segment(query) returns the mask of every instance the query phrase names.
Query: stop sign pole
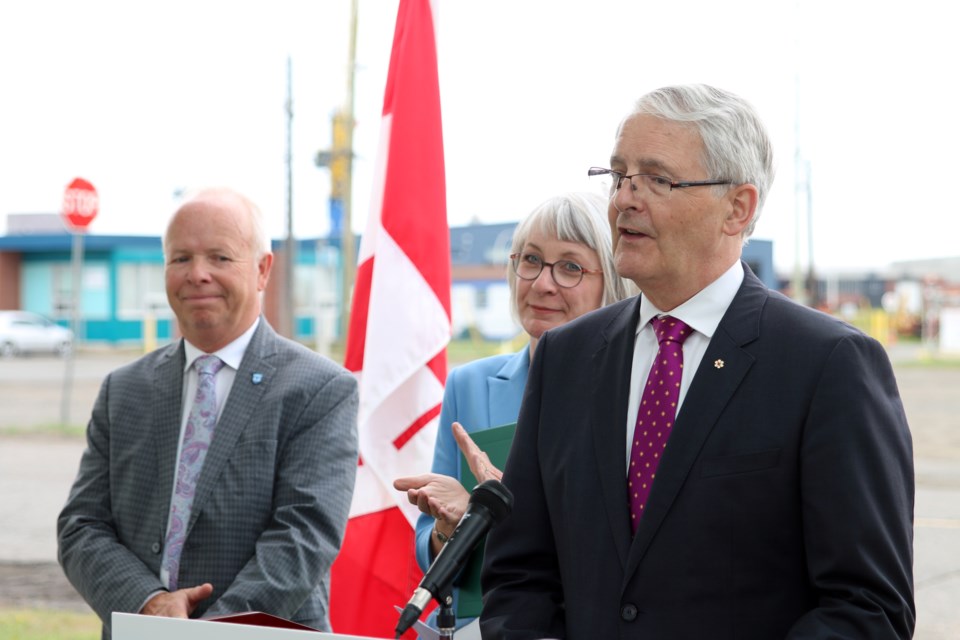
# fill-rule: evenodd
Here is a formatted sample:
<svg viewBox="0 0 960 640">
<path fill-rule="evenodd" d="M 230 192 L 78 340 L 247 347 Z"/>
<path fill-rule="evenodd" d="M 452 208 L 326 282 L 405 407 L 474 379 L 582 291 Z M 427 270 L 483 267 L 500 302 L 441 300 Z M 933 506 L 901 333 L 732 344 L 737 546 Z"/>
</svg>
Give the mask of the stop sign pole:
<svg viewBox="0 0 960 640">
<path fill-rule="evenodd" d="M 61 409 L 61 423 L 65 426 L 69 425 L 70 415 L 70 402 L 73 374 L 74 351 L 81 337 L 80 308 L 81 301 L 83 250 L 83 237 L 88 227 L 99 211 L 99 197 L 97 191 L 89 181 L 79 177 L 71 181 L 64 192 L 62 210 L 62 217 L 66 227 L 73 233 L 72 248 L 72 284 L 71 325 L 73 333 L 73 344 L 67 355 Z"/>
</svg>

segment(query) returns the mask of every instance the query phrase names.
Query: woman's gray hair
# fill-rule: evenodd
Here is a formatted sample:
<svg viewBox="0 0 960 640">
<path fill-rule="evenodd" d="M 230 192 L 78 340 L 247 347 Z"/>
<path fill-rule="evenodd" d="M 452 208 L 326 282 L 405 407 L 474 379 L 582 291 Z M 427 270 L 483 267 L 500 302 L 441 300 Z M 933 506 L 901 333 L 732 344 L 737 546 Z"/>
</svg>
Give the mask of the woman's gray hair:
<svg viewBox="0 0 960 640">
<path fill-rule="evenodd" d="M 661 88 L 645 95 L 636 102 L 632 115 L 645 114 L 680 123 L 692 124 L 700 134 L 704 149 L 701 161 L 708 179 L 727 179 L 736 184 L 752 184 L 758 188 L 758 201 L 754 218 L 743 233 L 744 242 L 753 233 L 775 175 L 772 145 L 765 127 L 753 106 L 735 94 L 703 84 L 693 84 Z"/>
<path fill-rule="evenodd" d="M 600 260 L 604 283 L 602 305 L 607 305 L 626 298 L 628 290 L 626 281 L 617 275 L 613 254 L 611 230 L 606 218 L 608 200 L 596 193 L 568 193 L 550 198 L 539 205 L 525 217 L 514 230 L 510 254 L 521 252 L 531 235 L 537 231 L 555 237 L 560 241 L 579 243 L 596 252 Z M 517 278 L 512 266 L 508 264 L 507 273 L 512 317 L 519 323 L 519 313 L 516 300 Z"/>
</svg>

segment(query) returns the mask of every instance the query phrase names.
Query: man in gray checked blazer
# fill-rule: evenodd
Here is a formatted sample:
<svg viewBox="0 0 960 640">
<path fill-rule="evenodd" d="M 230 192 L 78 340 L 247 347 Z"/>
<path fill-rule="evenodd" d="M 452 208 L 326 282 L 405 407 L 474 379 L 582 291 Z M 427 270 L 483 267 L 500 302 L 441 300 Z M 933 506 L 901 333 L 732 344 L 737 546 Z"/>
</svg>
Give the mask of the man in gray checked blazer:
<svg viewBox="0 0 960 640">
<path fill-rule="evenodd" d="M 177 617 L 206 617 L 244 611 L 263 611 L 328 631 L 329 569 L 340 547 L 353 491 L 358 450 L 356 428 L 357 394 L 354 376 L 331 361 L 276 334 L 261 316 L 260 295 L 268 281 L 272 258 L 256 206 L 241 195 L 229 190 L 208 190 L 187 202 L 175 214 L 164 238 L 167 294 L 184 338 L 110 374 L 104 381 L 87 429 L 88 442 L 77 477 L 58 522 L 59 559 L 69 580 L 103 620 L 103 638 L 110 638 L 110 616 L 113 611 Z M 196 484 L 177 576 L 170 576 L 166 563 L 172 496 L 179 479 L 181 441 L 198 382 L 193 360 L 205 354 L 216 354 L 225 364 L 215 378 L 219 417 Z"/>
</svg>

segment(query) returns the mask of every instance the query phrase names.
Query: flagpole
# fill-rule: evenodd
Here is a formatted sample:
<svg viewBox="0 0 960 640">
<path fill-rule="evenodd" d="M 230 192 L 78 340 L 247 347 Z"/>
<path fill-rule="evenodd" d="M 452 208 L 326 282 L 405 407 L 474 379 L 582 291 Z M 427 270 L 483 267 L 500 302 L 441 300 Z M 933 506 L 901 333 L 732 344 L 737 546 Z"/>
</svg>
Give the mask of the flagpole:
<svg viewBox="0 0 960 640">
<path fill-rule="evenodd" d="M 292 150 L 293 128 L 292 63 L 292 58 L 288 55 L 286 63 L 287 95 L 285 103 L 286 127 L 286 154 L 285 158 L 286 170 L 286 235 L 283 256 L 283 273 L 282 308 L 281 319 L 279 327 L 281 334 L 291 339 L 296 339 L 296 329 L 294 291 L 294 276 L 296 260 L 296 244 L 293 227 L 293 179 Z"/>
</svg>

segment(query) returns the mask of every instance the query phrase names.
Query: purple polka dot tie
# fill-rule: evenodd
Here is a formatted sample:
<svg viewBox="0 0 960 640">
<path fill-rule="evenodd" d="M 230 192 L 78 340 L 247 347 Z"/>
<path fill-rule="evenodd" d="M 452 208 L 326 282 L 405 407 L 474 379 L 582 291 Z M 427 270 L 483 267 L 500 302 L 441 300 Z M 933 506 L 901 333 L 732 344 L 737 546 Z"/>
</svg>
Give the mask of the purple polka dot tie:
<svg viewBox="0 0 960 640">
<path fill-rule="evenodd" d="M 205 355 L 198 358 L 194 363 L 199 379 L 196 395 L 186 424 L 178 467 L 174 494 L 171 502 L 170 521 L 161 566 L 168 571 L 168 587 L 171 592 L 177 589 L 180 560 L 190 516 L 196 487 L 213 434 L 217 419 L 217 408 L 215 374 L 226 364 L 216 356 Z"/>
<path fill-rule="evenodd" d="M 670 316 L 664 316 L 650 320 L 659 342 L 659 350 L 650 371 L 641 398 L 632 445 L 628 473 L 628 490 L 631 515 L 631 531 L 635 533 L 640 520 L 654 480 L 659 462 L 668 441 L 677 411 L 683 364 L 682 343 L 692 332 L 686 324 Z"/>
</svg>

